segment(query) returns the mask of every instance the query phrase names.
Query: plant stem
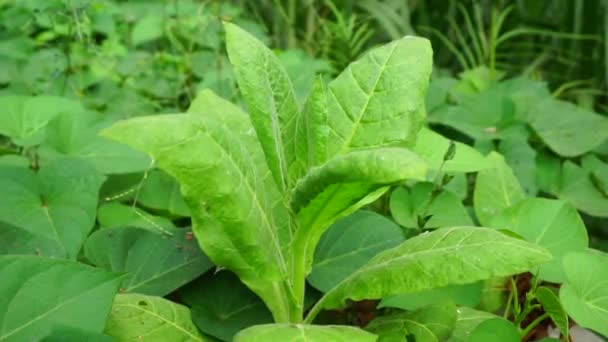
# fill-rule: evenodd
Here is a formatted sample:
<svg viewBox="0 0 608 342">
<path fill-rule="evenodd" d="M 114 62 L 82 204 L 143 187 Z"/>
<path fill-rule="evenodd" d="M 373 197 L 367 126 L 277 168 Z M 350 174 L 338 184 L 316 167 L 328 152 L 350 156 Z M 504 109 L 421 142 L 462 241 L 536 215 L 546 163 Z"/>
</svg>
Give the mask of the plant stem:
<svg viewBox="0 0 608 342">
<path fill-rule="evenodd" d="M 293 290 L 297 309 L 297 313 L 292 314 L 291 323 L 298 323 L 302 321 L 303 316 L 303 312 L 305 289 L 306 265 L 306 246 L 301 246 L 299 243 L 293 246 L 292 280 Z M 293 241 L 299 241 L 296 236 Z"/>
<path fill-rule="evenodd" d="M 549 315 L 548 313 L 544 313 L 544 314 L 540 316 L 537 318 L 526 327 L 521 333 L 522 337 L 524 337 L 528 334 L 539 324 L 545 319 L 550 316 Z"/>
</svg>

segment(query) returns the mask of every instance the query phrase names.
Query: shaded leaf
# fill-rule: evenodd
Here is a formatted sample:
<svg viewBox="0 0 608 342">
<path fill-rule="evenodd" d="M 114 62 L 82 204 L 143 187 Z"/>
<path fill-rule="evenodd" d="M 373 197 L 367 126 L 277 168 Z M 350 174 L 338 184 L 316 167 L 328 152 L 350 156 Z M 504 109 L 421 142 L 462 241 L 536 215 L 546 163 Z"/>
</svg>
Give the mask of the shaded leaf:
<svg viewBox="0 0 608 342">
<path fill-rule="evenodd" d="M 312 270 L 307 279 L 317 289 L 326 292 L 332 288 L 363 265 L 379 252 L 396 246 L 405 240 L 399 226 L 383 216 L 369 211 L 361 210 L 342 219 L 333 224 L 322 236 L 316 248 Z"/>
<path fill-rule="evenodd" d="M 232 341 L 235 334 L 241 330 L 254 325 L 268 323 L 272 323 L 273 319 L 271 314 L 260 299 L 239 281 L 238 277 L 228 271 L 222 271 L 218 273 L 205 275 L 187 286 L 184 290 L 180 291 L 180 296 L 191 309 L 193 322 L 206 334 L 219 338 L 225 341 Z"/>
<path fill-rule="evenodd" d="M 213 266 L 207 257 L 201 252 L 197 243 L 189 229 L 171 229 L 172 236 L 165 235 L 138 228 L 126 227 L 124 228 L 109 228 L 97 231 L 88 238 L 85 247 L 85 255 L 92 264 L 119 273 L 127 273 L 121 284 L 121 292 L 136 292 L 142 294 L 164 296 L 170 293 L 199 276 Z"/>
<path fill-rule="evenodd" d="M 481 298 L 482 282 L 460 285 L 452 285 L 440 288 L 418 292 L 402 294 L 386 298 L 380 302 L 379 307 L 390 307 L 399 308 L 405 310 L 413 310 L 418 309 L 427 305 L 435 304 L 448 301 L 454 302 L 456 304 L 471 307 L 476 307 L 480 302 Z"/>
<path fill-rule="evenodd" d="M 406 335 L 413 335 L 416 341 L 422 342 L 433 341 L 435 342 L 444 341 L 449 337 L 451 333 L 457 318 L 456 311 L 456 306 L 452 303 L 448 302 L 429 306 L 410 312 L 405 312 L 379 317 L 371 321 L 366 327 L 367 330 L 379 336 L 379 341 L 407 341 Z"/>
</svg>

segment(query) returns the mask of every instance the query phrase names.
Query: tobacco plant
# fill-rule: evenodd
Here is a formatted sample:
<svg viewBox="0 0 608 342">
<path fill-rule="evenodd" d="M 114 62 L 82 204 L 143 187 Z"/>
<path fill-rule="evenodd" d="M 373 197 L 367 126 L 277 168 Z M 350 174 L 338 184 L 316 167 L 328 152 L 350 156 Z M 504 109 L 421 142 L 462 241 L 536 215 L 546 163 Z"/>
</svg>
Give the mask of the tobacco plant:
<svg viewBox="0 0 608 342">
<path fill-rule="evenodd" d="M 305 309 L 305 287 L 315 249 L 323 233 L 336 221 L 377 200 L 393 186 L 410 181 L 427 179 L 429 168 L 426 161 L 411 151 L 425 118 L 425 97 L 432 67 L 432 50 L 426 38 L 405 37 L 370 51 L 329 82 L 316 80 L 303 107 L 297 101 L 289 78 L 273 53 L 259 41 L 235 25 L 225 22 L 227 49 L 248 112 L 207 90 L 198 95 L 186 113 L 145 116 L 118 122 L 104 131 L 103 135 L 148 153 L 158 167 L 177 179 L 192 214 L 193 231 L 202 249 L 216 265 L 234 272 L 245 285 L 261 298 L 272 314 L 275 324 L 254 326 L 236 334 L 236 341 L 286 340 L 296 336 L 305 336 L 309 340 L 344 340 L 371 341 L 390 332 L 385 325 L 376 322 L 366 331 L 354 327 L 311 325 L 322 310 L 344 307 L 350 301 L 377 299 L 526 272 L 551 259 L 551 255 L 541 247 L 493 229 L 466 226 L 442 228 L 413 237 L 395 247 L 380 253 L 328 291 L 309 309 Z"/>
</svg>

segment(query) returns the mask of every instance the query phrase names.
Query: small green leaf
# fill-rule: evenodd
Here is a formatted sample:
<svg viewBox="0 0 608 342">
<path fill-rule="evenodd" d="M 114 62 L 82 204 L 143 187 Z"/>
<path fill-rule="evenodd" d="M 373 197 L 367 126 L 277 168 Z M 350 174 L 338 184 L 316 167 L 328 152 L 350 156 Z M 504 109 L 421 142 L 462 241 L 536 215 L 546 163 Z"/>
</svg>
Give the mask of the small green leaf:
<svg viewBox="0 0 608 342">
<path fill-rule="evenodd" d="M 136 292 L 142 294 L 164 296 L 172 292 L 200 275 L 213 266 L 209 260 L 201 251 L 190 230 L 185 228 L 171 230 L 172 236 L 168 236 L 142 229 L 127 227 L 125 228 L 108 228 L 97 231 L 88 238 L 85 247 L 85 255 L 92 264 L 119 273 L 127 273 L 121 284 L 121 292 Z"/>
<path fill-rule="evenodd" d="M 161 38 L 163 34 L 164 19 L 164 15 L 155 14 L 151 14 L 144 17 L 137 21 L 131 33 L 131 43 L 135 46 Z"/>
<path fill-rule="evenodd" d="M 475 310 L 467 307 L 459 307 L 457 310 L 457 318 L 451 337 L 446 341 L 451 342 L 467 342 L 470 335 L 475 329 L 478 325 L 487 320 L 498 317 L 488 312 Z"/>
<path fill-rule="evenodd" d="M 62 325 L 79 328 L 85 331 L 93 333 L 102 331 L 107 316 L 110 310 L 112 299 L 117 290 L 121 279 L 118 275 L 71 261 L 29 256 L 0 256 L 0 326 L 0 340 L 9 342 L 16 341 L 36 341 L 50 334 L 54 327 Z"/>
<path fill-rule="evenodd" d="M 407 341 L 406 335 L 413 335 L 417 342 L 433 342 L 444 341 L 449 337 L 456 322 L 457 317 L 456 312 L 456 306 L 452 303 L 446 302 L 429 306 L 410 312 L 405 312 L 379 317 L 373 320 L 366 326 L 366 330 L 371 332 L 379 336 L 379 341 Z"/>
<path fill-rule="evenodd" d="M 190 310 L 184 306 L 159 297 L 136 294 L 118 294 L 115 298 L 105 329 L 106 334 L 122 341 L 137 341 L 142 336 L 151 341 L 213 341 L 200 334 L 196 327 L 192 322 Z"/>
<path fill-rule="evenodd" d="M 373 342 L 377 340 L 377 336 L 363 330 L 353 327 L 346 326 L 328 325 L 282 324 L 269 324 L 265 325 L 260 325 L 251 327 L 240 332 L 234 337 L 234 342 L 256 342 L 279 341 L 319 342 L 324 342 L 328 341 L 337 342 Z"/>
<path fill-rule="evenodd" d="M 238 277 L 226 270 L 215 274 L 208 274 L 200 278 L 180 291 L 180 297 L 191 308 L 192 320 L 199 328 L 204 333 L 221 339 L 225 341 L 232 341 L 235 334 L 239 331 L 254 325 L 273 322 L 272 315 L 258 297 L 239 281 Z"/>
<path fill-rule="evenodd" d="M 572 253 L 563 258 L 564 268 L 568 280 L 560 289 L 559 297 L 564 308 L 570 317 L 580 326 L 597 331 L 601 334 L 608 337 L 608 255 L 598 251 L 590 250 L 584 253 L 580 252 Z"/>
<path fill-rule="evenodd" d="M 582 168 L 570 161 L 563 162 L 561 173 L 560 188 L 556 194 L 559 198 L 570 202 L 578 209 L 590 215 L 601 217 L 608 217 L 608 199 L 593 183 L 588 173 Z"/>
<path fill-rule="evenodd" d="M 513 342 L 521 342 L 521 336 L 517 328 L 510 322 L 499 318 L 482 321 L 470 334 L 467 342 L 485 342 L 490 341 Z"/>
<path fill-rule="evenodd" d="M 556 327 L 559 328 L 561 334 L 569 341 L 569 331 L 568 316 L 561 304 L 559 298 L 554 291 L 547 287 L 541 286 L 536 291 L 536 297 L 538 301 L 543 307 L 544 311 L 549 314 Z"/>
<path fill-rule="evenodd" d="M 569 204 L 563 201 L 538 198 L 529 198 L 521 201 L 503 211 L 492 220 L 492 227 L 511 230 L 529 241 L 544 247 L 553 255 L 552 261 L 540 266 L 539 279 L 555 283 L 562 283 L 566 279 L 563 269 L 562 260 L 565 255 L 571 252 L 585 250 L 588 245 L 587 231 L 584 224 L 577 211 Z"/>
<path fill-rule="evenodd" d="M 463 143 L 454 142 L 455 149 L 453 158 L 443 162 L 444 157 L 450 147 L 450 140 L 435 132 L 428 128 L 424 127 L 419 132 L 413 151 L 428 163 L 431 170 L 435 172 L 440 170 L 444 172 L 475 172 L 492 167 L 492 164 L 480 153 L 473 148 Z"/>
<path fill-rule="evenodd" d="M 608 119 L 602 116 L 571 103 L 551 98 L 549 98 L 536 105 L 528 119 L 529 123 L 539 136 L 551 150 L 560 155 L 566 157 L 574 157 L 585 153 L 593 149 L 598 146 L 608 138 Z"/>
<path fill-rule="evenodd" d="M 527 271 L 551 258 L 550 254 L 542 248 L 522 240 L 512 238 L 491 229 L 475 227 L 456 227 L 439 229 L 432 232 L 419 235 L 392 249 L 382 252 L 326 294 L 316 305 L 323 308 L 335 308 L 342 307 L 347 299 L 358 300 L 383 298 L 400 294 L 417 292 L 452 285 L 469 283 L 500 276 L 515 274 Z"/>
<path fill-rule="evenodd" d="M 264 151 L 267 163 L 272 173 L 279 190 L 284 192 L 292 187 L 296 180 L 289 177 L 291 168 L 305 166 L 305 155 L 299 153 L 296 139 L 299 135 L 299 130 L 297 117 L 299 112 L 298 105 L 289 76 L 274 53 L 260 41 L 234 24 L 224 22 L 227 52 L 235 73 L 239 87 L 250 113 L 250 118 Z"/>
<path fill-rule="evenodd" d="M 331 226 L 328 231 L 323 234 L 316 248 L 312 270 L 308 278 L 309 283 L 318 289 L 324 292 L 328 291 L 353 272 L 363 265 L 379 252 L 396 246 L 404 241 L 403 234 L 399 226 L 383 216 L 369 211 L 361 210 L 338 221 Z"/>
<path fill-rule="evenodd" d="M 55 257 L 75 259 L 86 237 L 94 226 L 98 198 L 98 193 L 104 178 L 94 167 L 85 162 L 77 160 L 64 158 L 55 161 L 43 167 L 36 173 L 29 169 L 5 166 L 0 168 L 0 220 L 4 221 L 26 231 L 40 240 L 42 245 L 48 245 L 48 240 L 52 240 L 59 249 L 53 247 Z"/>
<path fill-rule="evenodd" d="M 147 176 L 137 194 L 137 204 L 152 209 L 165 211 L 172 215 L 183 217 L 190 217 L 190 211 L 181 195 L 179 183 L 174 178 L 159 170 L 148 171 Z"/>
<path fill-rule="evenodd" d="M 503 210 L 524 199 L 525 195 L 518 181 L 510 167 L 506 163 L 504 157 L 497 153 L 491 152 L 487 157 L 494 167 L 486 170 L 480 171 L 477 177 L 474 193 L 474 205 L 475 213 L 482 225 L 490 225 L 492 218 Z"/>
</svg>

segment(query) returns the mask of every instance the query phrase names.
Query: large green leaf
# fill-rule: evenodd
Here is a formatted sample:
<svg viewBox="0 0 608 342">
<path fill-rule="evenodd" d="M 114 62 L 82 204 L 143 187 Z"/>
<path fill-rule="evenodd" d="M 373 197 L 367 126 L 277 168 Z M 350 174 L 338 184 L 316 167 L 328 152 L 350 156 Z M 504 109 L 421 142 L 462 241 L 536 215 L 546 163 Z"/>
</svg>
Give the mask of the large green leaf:
<svg viewBox="0 0 608 342">
<path fill-rule="evenodd" d="M 559 296 L 563 306 L 568 314 L 580 326 L 594 330 L 608 337 L 608 255 L 598 251 L 590 250 L 584 253 L 580 252 L 568 254 L 564 259 L 564 267 L 568 281 L 560 288 Z"/>
<path fill-rule="evenodd" d="M 292 208 L 298 215 L 299 226 L 293 241 L 294 254 L 298 256 L 300 263 L 293 266 L 305 275 L 309 273 L 315 248 L 321 236 L 331 224 L 339 218 L 347 215 L 376 199 L 388 189 L 388 185 L 408 179 L 424 179 L 426 172 L 426 164 L 414 154 L 405 149 L 397 148 L 381 148 L 377 149 L 354 151 L 332 158 L 319 167 L 312 168 L 305 178 L 299 181 L 294 191 L 291 204 Z"/>
<path fill-rule="evenodd" d="M 377 340 L 377 336 L 363 330 L 353 327 L 348 326 L 326 325 L 284 324 L 268 324 L 266 325 L 260 325 L 251 327 L 240 332 L 235 336 L 234 342 L 256 342 L 279 341 L 318 342 L 332 341 L 333 342 L 372 342 Z"/>
<path fill-rule="evenodd" d="M 583 108 L 567 102 L 550 98 L 537 104 L 532 111 L 533 112 L 528 118 L 528 122 L 534 129 L 539 136 L 552 151 L 562 156 L 569 157 L 577 156 L 587 152 L 598 146 L 608 138 L 608 118 L 589 111 Z"/>
<path fill-rule="evenodd" d="M 190 311 L 187 307 L 159 297 L 136 294 L 118 294 L 115 298 L 105 329 L 106 334 L 121 341 L 140 341 L 142 336 L 151 341 L 209 341 L 213 340 L 201 335 L 192 321 Z"/>
<path fill-rule="evenodd" d="M 451 342 L 467 342 L 470 334 L 478 325 L 484 321 L 494 318 L 498 317 L 488 312 L 475 310 L 467 307 L 459 307 L 457 310 L 457 320 L 454 327 L 451 337 L 446 341 Z"/>
<path fill-rule="evenodd" d="M 15 167 L 0 167 L 0 219 L 17 227 L 27 232 L 26 234 L 40 240 L 42 245 L 48 245 L 48 240 L 52 240 L 59 249 L 55 248 L 52 256 L 70 258 L 75 259 L 86 237 L 93 227 L 95 221 L 98 192 L 104 178 L 94 167 L 85 162 L 71 159 L 58 159 L 40 169 L 36 174 L 32 170 Z"/>
<path fill-rule="evenodd" d="M 404 241 L 404 236 L 399 226 L 383 216 L 373 212 L 362 210 L 338 221 L 322 236 L 316 248 L 312 270 L 308 278 L 309 283 L 319 290 L 326 292 L 367 262 L 374 256 L 382 251 L 396 246 Z"/>
<path fill-rule="evenodd" d="M 472 225 L 473 223 L 466 209 L 459 198 L 450 191 L 441 191 L 435 198 L 431 198 L 434 186 L 432 183 L 422 182 L 417 182 L 409 191 L 401 187 L 397 188 L 391 193 L 390 202 L 390 208 L 392 216 L 401 226 L 408 228 L 418 228 L 418 218 L 431 217 L 424 223 L 424 228 L 435 228 L 451 226 Z"/>
<path fill-rule="evenodd" d="M 45 258 L 33 256 L 19 256 L 9 255 L 0 257 L 0 328 L 0 341 L 37 341 L 50 333 L 54 327 L 61 325 L 76 327 L 89 332 L 101 332 L 110 309 L 113 296 L 118 289 L 120 279 L 118 275 L 71 261 Z"/>
<path fill-rule="evenodd" d="M 119 122 L 105 130 L 104 134 L 151 154 L 159 167 L 180 182 L 182 193 L 192 212 L 193 229 L 203 250 L 215 264 L 232 270 L 265 301 L 272 311 L 285 319 L 287 300 L 282 281 L 286 279 L 287 263 L 284 250 L 291 238 L 287 211 L 265 162 L 262 150 L 247 115 L 235 106 L 207 91 L 198 97 L 190 110 L 193 114 L 177 114 L 142 117 Z"/>
<path fill-rule="evenodd" d="M 103 124 L 100 116 L 93 112 L 81 111 L 70 111 L 61 113 L 48 123 L 47 130 L 47 136 L 39 152 L 42 159 L 46 160 L 56 158 L 60 156 L 68 156 L 86 160 L 97 167 L 102 172 L 108 174 L 116 174 L 143 171 L 149 169 L 153 163 L 147 155 L 130 147 L 107 139 L 97 135 Z"/>
<path fill-rule="evenodd" d="M 215 274 L 207 274 L 189 285 L 185 289 L 180 291 L 180 297 L 191 309 L 192 319 L 202 332 L 226 341 L 232 341 L 235 334 L 241 330 L 259 324 L 272 323 L 272 315 L 258 297 L 239 281 L 235 275 L 225 270 Z"/>
<path fill-rule="evenodd" d="M 445 302 L 429 306 L 414 311 L 398 313 L 379 317 L 373 320 L 366 326 L 366 330 L 379 335 L 379 341 L 407 341 L 407 336 L 412 334 L 416 342 L 437 342 L 444 341 L 450 336 L 457 319 L 456 307 L 453 303 Z"/>
<path fill-rule="evenodd" d="M 83 111 L 82 107 L 78 101 L 70 100 L 58 97 L 50 96 L 24 97 L 26 96 L 6 96 L 0 98 L 0 134 L 10 137 L 16 144 L 29 146 L 39 144 L 44 138 L 44 129 L 50 120 L 54 118 L 57 114 L 64 112 Z"/>
<path fill-rule="evenodd" d="M 299 110 L 291 82 L 286 72 L 273 52 L 260 41 L 236 25 L 225 22 L 227 52 L 236 75 L 240 90 L 247 104 L 251 120 L 264 151 L 269 167 L 280 190 L 284 191 L 292 186 L 296 179 L 290 179 L 290 173 L 298 174 L 292 168 L 304 168 L 306 155 L 299 154 L 296 137 L 300 135 L 297 118 Z"/>
<path fill-rule="evenodd" d="M 329 143 L 328 148 L 329 157 L 352 150 L 384 146 L 410 146 L 414 144 L 417 133 L 421 127 L 425 116 L 424 104 L 432 65 L 432 50 L 429 41 L 423 38 L 408 36 L 372 50 L 356 61 L 350 64 L 336 79 L 329 83 L 327 91 Z"/>
<path fill-rule="evenodd" d="M 450 146 L 450 140 L 435 132 L 428 128 L 424 127 L 419 132 L 413 151 L 428 163 L 430 169 L 436 172 L 440 169 L 444 172 L 475 172 L 492 167 L 492 165 L 483 155 L 473 148 L 463 143 L 454 142 L 456 150 L 452 159 L 444 162 L 444 157 Z"/>
<path fill-rule="evenodd" d="M 492 218 L 503 210 L 511 206 L 526 197 L 517 179 L 510 168 L 506 163 L 504 157 L 497 153 L 492 152 L 486 157 L 494 164 L 493 168 L 481 171 L 478 174 L 474 191 L 474 205 L 475 213 L 482 225 L 490 225 Z"/>
<path fill-rule="evenodd" d="M 520 273 L 527 271 L 551 258 L 550 254 L 543 248 L 522 240 L 512 238 L 494 230 L 481 227 L 456 227 L 454 228 L 444 228 L 412 238 L 399 246 L 379 254 L 325 295 L 316 305 L 317 309 L 342 307 L 347 300 L 377 299 L 404 293 L 418 292 L 454 284 L 464 284 L 486 279 Z"/>
<path fill-rule="evenodd" d="M 200 250 L 189 229 L 172 229 L 172 237 L 137 228 L 126 227 L 124 228 L 110 228 L 97 231 L 88 238 L 85 247 L 85 255 L 92 264 L 115 272 L 127 274 L 121 285 L 121 292 L 135 292 L 150 295 L 165 296 L 197 277 L 213 266 L 209 260 Z"/>
<path fill-rule="evenodd" d="M 538 277 L 543 280 L 555 283 L 561 283 L 565 281 L 565 276 L 562 264 L 563 257 L 570 252 L 583 251 L 588 245 L 587 231 L 584 224 L 577 211 L 569 204 L 563 201 L 538 198 L 529 198 L 521 201 L 503 211 L 491 221 L 492 227 L 511 230 L 529 241 L 544 247 L 553 255 L 552 261 L 540 266 Z"/>
</svg>

